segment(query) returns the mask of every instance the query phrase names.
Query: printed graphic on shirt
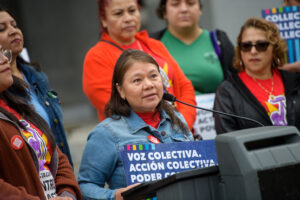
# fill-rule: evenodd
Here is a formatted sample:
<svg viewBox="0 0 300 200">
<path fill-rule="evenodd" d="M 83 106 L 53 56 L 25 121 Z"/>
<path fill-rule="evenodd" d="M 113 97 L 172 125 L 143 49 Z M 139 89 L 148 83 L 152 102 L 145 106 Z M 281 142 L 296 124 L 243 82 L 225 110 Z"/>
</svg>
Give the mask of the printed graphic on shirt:
<svg viewBox="0 0 300 200">
<path fill-rule="evenodd" d="M 269 99 L 268 102 L 265 102 L 268 109 L 268 114 L 270 118 L 273 125 L 280 126 L 285 126 L 287 125 L 286 112 L 286 99 L 284 95 L 278 95 L 273 99 Z"/>
<path fill-rule="evenodd" d="M 46 198 L 49 199 L 53 197 L 57 196 L 56 191 L 55 182 L 51 173 L 49 170 L 43 170 L 45 171 L 40 171 L 40 178 L 45 194 Z"/>
<path fill-rule="evenodd" d="M 208 63 L 215 64 L 217 62 L 219 62 L 218 58 L 215 52 L 207 52 L 205 53 L 204 54 L 204 58 Z"/>
<path fill-rule="evenodd" d="M 23 135 L 25 136 L 27 140 L 30 145 L 34 150 L 39 161 L 39 172 L 40 180 L 42 184 L 46 198 L 49 199 L 55 196 L 56 196 L 56 192 L 55 183 L 54 179 L 48 167 L 48 164 L 49 166 L 51 160 L 51 156 L 49 152 L 47 147 L 48 143 L 47 137 L 43 134 L 41 133 L 39 129 L 37 129 L 25 120 L 21 119 L 20 121 L 26 128 L 26 130 L 22 130 Z"/>
<path fill-rule="evenodd" d="M 161 59 L 152 55 L 153 57 L 156 61 L 162 70 L 160 70 L 160 74 L 162 75 L 164 85 L 168 91 L 169 93 L 174 94 L 173 82 L 171 81 L 174 79 L 173 72 L 169 66 L 168 67 L 168 63 Z"/>
<path fill-rule="evenodd" d="M 165 74 L 168 74 L 168 70 L 169 71 L 167 62 L 165 62 L 163 67 L 162 68 L 164 73 L 165 71 Z M 167 87 L 168 86 L 167 88 L 169 88 L 173 86 L 172 80 L 170 79 L 167 79 L 168 81 Z M 168 76 L 166 77 L 168 78 Z"/>
</svg>

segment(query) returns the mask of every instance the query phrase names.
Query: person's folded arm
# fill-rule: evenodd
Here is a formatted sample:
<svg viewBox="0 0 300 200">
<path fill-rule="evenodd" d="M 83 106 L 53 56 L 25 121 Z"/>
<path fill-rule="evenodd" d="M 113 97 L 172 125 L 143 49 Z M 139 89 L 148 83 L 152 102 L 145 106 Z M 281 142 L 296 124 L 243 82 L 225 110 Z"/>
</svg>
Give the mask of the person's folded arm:
<svg viewBox="0 0 300 200">
<path fill-rule="evenodd" d="M 7 199 L 22 200 L 26 199 L 31 200 L 39 200 L 41 199 L 37 196 L 33 196 L 27 193 L 24 187 L 17 187 L 6 182 L 5 180 L 1 179 L 0 180 L 0 199 Z"/>
<path fill-rule="evenodd" d="M 223 82 L 218 88 L 216 92 L 213 109 L 219 111 L 226 113 L 234 114 L 236 113 L 233 113 L 234 108 L 233 107 L 233 102 L 232 97 L 230 93 L 230 90 L 232 90 L 232 86 L 231 88 L 229 83 Z M 237 130 L 237 123 L 235 118 L 228 116 L 227 116 L 220 114 L 214 113 L 213 116 L 214 116 L 215 126 L 216 133 L 219 134 L 226 133 L 232 131 Z"/>
<path fill-rule="evenodd" d="M 169 63 L 171 66 L 174 72 L 174 76 L 173 85 L 176 98 L 179 100 L 192 105 L 196 105 L 195 93 L 194 88 L 191 82 L 185 75 L 178 64 L 168 51 L 166 47 L 159 41 L 155 40 L 157 47 L 158 45 L 161 52 L 161 53 Z M 190 130 L 192 130 L 196 117 L 196 109 L 194 108 L 177 102 L 176 105 L 177 109 L 184 117 L 187 123 Z"/>
<path fill-rule="evenodd" d="M 72 199 L 81 199 L 81 194 L 79 186 L 73 172 L 72 166 L 70 164 L 66 155 L 62 153 L 58 147 L 56 148 L 58 155 L 58 166 L 55 178 L 56 190 L 56 191 L 58 195 L 63 197 L 64 196 L 72 197 Z"/>
<path fill-rule="evenodd" d="M 105 118 L 104 113 L 105 105 L 109 100 L 111 92 L 111 86 L 113 70 L 114 66 L 114 62 L 110 56 L 106 56 L 101 54 L 99 56 L 95 51 L 90 51 L 86 56 L 84 63 L 83 76 L 83 90 L 84 92 L 98 112 L 98 115 L 101 121 Z"/>
</svg>

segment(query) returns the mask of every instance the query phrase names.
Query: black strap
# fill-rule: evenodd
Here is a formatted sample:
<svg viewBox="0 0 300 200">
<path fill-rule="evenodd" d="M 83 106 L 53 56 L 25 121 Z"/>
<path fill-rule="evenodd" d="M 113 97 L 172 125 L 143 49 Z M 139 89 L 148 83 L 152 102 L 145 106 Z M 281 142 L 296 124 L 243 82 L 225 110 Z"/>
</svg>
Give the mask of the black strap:
<svg viewBox="0 0 300 200">
<path fill-rule="evenodd" d="M 111 42 L 106 40 L 99 40 L 105 42 L 112 45 L 113 46 L 114 46 L 119 49 L 119 50 L 124 51 L 124 49 L 114 43 Z"/>
</svg>

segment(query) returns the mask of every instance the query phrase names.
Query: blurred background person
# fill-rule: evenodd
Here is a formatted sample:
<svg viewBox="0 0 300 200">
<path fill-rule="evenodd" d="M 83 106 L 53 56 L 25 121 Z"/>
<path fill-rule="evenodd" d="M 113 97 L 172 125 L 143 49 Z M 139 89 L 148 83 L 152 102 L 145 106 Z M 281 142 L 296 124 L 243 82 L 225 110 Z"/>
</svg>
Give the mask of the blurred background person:
<svg viewBox="0 0 300 200">
<path fill-rule="evenodd" d="M 285 41 L 280 38 L 280 34 L 276 25 L 261 18 L 249 18 L 241 28 L 240 33 L 237 39 L 237 45 L 235 50 L 234 67 L 240 72 L 237 74 L 233 74 L 218 87 L 215 99 L 214 109 L 225 112 L 247 117 L 256 120 L 264 125 L 273 125 L 278 126 L 293 125 L 300 129 L 300 110 L 299 77 L 297 74 L 277 69 L 284 64 L 284 54 L 287 49 Z M 260 126 L 258 124 L 248 121 L 215 114 L 215 126 L 218 134 L 243 129 Z"/>
<path fill-rule="evenodd" d="M 57 145 L 58 145 L 62 152 L 66 154 L 72 166 L 72 161 L 70 152 L 63 124 L 62 114 L 61 107 L 61 103 L 55 91 L 51 90 L 49 85 L 47 76 L 42 72 L 40 67 L 38 64 L 30 63 L 26 62 L 19 56 L 23 49 L 24 40 L 22 32 L 18 27 L 17 23 L 12 14 L 6 9 L 0 5 L 0 42 L 2 45 L 3 49 L 12 49 L 12 55 L 11 68 L 13 75 L 23 80 L 28 87 L 27 90 L 30 96 L 28 103 L 32 104 L 37 113 L 47 122 L 51 129 L 55 137 Z"/>
<path fill-rule="evenodd" d="M 59 149 L 55 143 L 55 139 L 50 129 L 47 124 L 35 111 L 32 106 L 26 103 L 29 97 L 24 84 L 20 79 L 15 77 L 13 81 L 11 66 L 9 62 L 11 59 L 11 50 L 4 50 L 1 47 L 0 52 L 0 150 L 0 199 L 12 199 L 16 200 L 27 199 L 37 200 L 40 199 L 44 200 L 48 199 L 53 200 L 72 200 L 81 199 L 81 195 L 79 187 L 68 159 Z M 21 95 L 15 95 L 10 91 L 17 91 Z M 8 90 L 9 86 L 11 90 Z"/>
<path fill-rule="evenodd" d="M 179 99 L 190 104 L 195 105 L 195 95 L 193 87 L 191 83 L 186 77 L 178 65 L 161 42 L 153 39 L 149 38 L 146 31 L 138 32 L 141 25 L 140 10 L 137 0 L 130 0 L 126 1 L 120 0 L 98 0 L 99 18 L 102 29 L 101 38 L 99 42 L 87 52 L 84 62 L 83 75 L 83 91 L 97 110 L 100 122 L 105 119 L 104 110 L 105 106 L 109 99 L 111 91 L 111 83 L 114 66 L 121 53 L 126 49 L 137 49 L 145 52 L 151 55 L 157 62 L 162 69 L 161 72 L 164 77 L 164 84 L 168 92 L 174 95 Z M 184 117 L 191 130 L 195 119 L 196 113 L 195 109 L 178 103 L 176 107 Z"/>
<path fill-rule="evenodd" d="M 90 133 L 82 158 L 78 179 L 79 184 L 84 197 L 88 199 L 123 199 L 121 193 L 133 186 L 126 187 L 126 180 L 123 166 L 119 150 L 125 145 L 180 142 L 187 141 L 192 141 L 193 137 L 182 115 L 174 109 L 174 107 L 162 99 L 163 93 L 163 81 L 159 71 L 162 70 L 154 59 L 147 53 L 137 50 L 130 49 L 124 51 L 116 62 L 114 69 L 111 86 L 112 87 L 110 99 L 106 106 L 105 113 L 107 118 L 103 121 Z M 108 183 L 109 187 L 105 188 L 105 183 Z"/>
<path fill-rule="evenodd" d="M 167 28 L 152 34 L 150 36 L 155 38 L 161 40 L 175 59 L 189 80 L 191 80 L 197 95 L 207 93 L 214 93 L 221 82 L 226 78 L 228 73 L 233 70 L 232 64 L 234 53 L 234 48 L 225 32 L 219 30 L 209 31 L 200 27 L 199 23 L 202 13 L 202 4 L 200 0 L 160 0 L 157 10 L 158 17 L 167 21 Z"/>
<path fill-rule="evenodd" d="M 300 0 L 284 0 L 284 5 L 287 6 L 300 6 Z"/>
</svg>

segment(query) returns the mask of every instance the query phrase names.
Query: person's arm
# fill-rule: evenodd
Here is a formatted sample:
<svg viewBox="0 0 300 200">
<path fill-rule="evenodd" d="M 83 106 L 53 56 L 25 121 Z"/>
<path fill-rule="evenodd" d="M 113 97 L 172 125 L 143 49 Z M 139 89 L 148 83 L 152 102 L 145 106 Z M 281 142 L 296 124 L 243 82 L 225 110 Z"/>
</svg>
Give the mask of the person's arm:
<svg viewBox="0 0 300 200">
<path fill-rule="evenodd" d="M 179 66 L 177 64 L 174 70 L 175 74 L 174 86 L 175 88 L 175 94 L 177 99 L 184 102 L 195 106 L 196 105 L 194 89 L 190 80 L 186 78 L 186 77 Z M 177 108 L 179 112 L 183 115 L 187 123 L 190 130 L 192 130 L 196 117 L 196 109 L 192 107 L 179 103 L 177 103 Z"/>
<path fill-rule="evenodd" d="M 91 199 L 114 199 L 117 189 L 104 188 L 106 182 L 109 182 L 110 179 L 115 177 L 113 175 L 115 171 L 118 161 L 118 155 L 117 148 L 112 138 L 112 134 L 105 129 L 101 127 L 97 127 L 90 135 L 82 155 L 82 159 L 78 176 L 78 182 L 84 198 Z M 121 176 L 120 174 L 117 176 Z"/>
<path fill-rule="evenodd" d="M 56 147 L 56 148 L 58 155 L 58 166 L 55 178 L 56 190 L 58 196 L 64 197 L 64 196 L 68 197 L 72 197 L 73 200 L 77 199 L 81 199 L 81 194 L 79 186 L 74 175 L 73 170 L 70 164 L 66 155 L 62 153 L 58 147 Z"/>
<path fill-rule="evenodd" d="M 283 66 L 279 67 L 279 69 L 286 70 L 292 72 L 300 72 L 300 61 L 297 62 L 284 64 Z"/>
<path fill-rule="evenodd" d="M 176 98 L 179 100 L 192 105 L 196 105 L 195 94 L 193 86 L 191 82 L 185 75 L 178 64 L 168 51 L 166 47 L 161 43 L 162 42 L 156 41 L 160 43 L 160 50 L 162 54 L 159 55 L 163 56 L 167 56 L 163 59 L 166 59 L 170 64 L 174 71 L 174 76 L 173 85 Z M 190 130 L 192 130 L 196 117 L 196 109 L 192 107 L 184 105 L 185 104 L 176 103 L 177 109 L 184 117 L 187 123 Z"/>
<path fill-rule="evenodd" d="M 2 179 L 0 179 L 0 199 L 7 199 L 22 200 L 26 199 L 31 200 L 40 200 L 40 197 L 29 195 L 31 194 L 28 194 L 24 187 L 17 187 L 6 182 Z"/>
<path fill-rule="evenodd" d="M 104 113 L 105 105 L 109 100 L 111 92 L 111 85 L 114 65 L 117 59 L 114 59 L 113 52 L 108 52 L 104 50 L 98 53 L 94 50 L 88 52 L 85 59 L 84 63 L 83 76 L 83 90 L 85 94 L 86 94 L 90 101 L 98 111 L 98 115 L 101 122 L 105 118 Z M 115 50 L 118 54 L 120 54 L 119 50 Z"/>
<path fill-rule="evenodd" d="M 219 111 L 226 113 L 233 114 L 237 114 L 232 112 L 234 112 L 234 107 L 233 102 L 235 101 L 232 96 L 230 91 L 235 89 L 227 82 L 223 82 L 218 88 L 216 92 L 213 109 Z M 219 134 L 226 133 L 232 131 L 237 130 L 237 123 L 235 118 L 229 116 L 225 116 L 220 114 L 214 113 L 213 116 L 214 116 L 215 126 L 216 133 Z"/>
</svg>

